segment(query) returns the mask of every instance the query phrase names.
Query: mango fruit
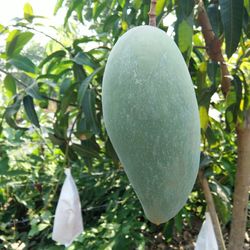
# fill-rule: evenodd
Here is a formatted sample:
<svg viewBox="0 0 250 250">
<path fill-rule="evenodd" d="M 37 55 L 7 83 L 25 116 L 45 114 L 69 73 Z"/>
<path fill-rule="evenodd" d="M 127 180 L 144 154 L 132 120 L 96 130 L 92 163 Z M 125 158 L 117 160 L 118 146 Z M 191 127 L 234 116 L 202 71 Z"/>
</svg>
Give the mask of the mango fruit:
<svg viewBox="0 0 250 250">
<path fill-rule="evenodd" d="M 150 26 L 140 26 L 131 29 L 120 37 L 110 53 L 104 72 L 102 96 L 104 123 L 113 146 L 140 201 L 146 216 L 150 221 L 156 224 L 164 223 L 176 215 L 186 202 L 194 184 L 198 170 L 200 154 L 200 126 L 197 102 L 192 81 L 185 62 L 178 48 L 174 42 L 163 30 Z"/>
</svg>

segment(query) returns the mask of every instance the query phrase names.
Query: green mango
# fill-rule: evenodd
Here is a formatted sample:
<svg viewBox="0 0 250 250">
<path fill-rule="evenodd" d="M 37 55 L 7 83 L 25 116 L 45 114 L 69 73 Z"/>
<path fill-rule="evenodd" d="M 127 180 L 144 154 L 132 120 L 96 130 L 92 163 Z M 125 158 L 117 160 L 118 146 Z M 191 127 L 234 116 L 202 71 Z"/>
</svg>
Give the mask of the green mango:
<svg viewBox="0 0 250 250">
<path fill-rule="evenodd" d="M 102 98 L 104 121 L 110 140 L 141 203 L 147 218 L 152 222 L 156 224 L 164 223 L 176 215 L 186 202 L 194 184 L 198 170 L 200 154 L 200 126 L 198 108 L 193 85 L 187 66 L 178 48 L 174 42 L 163 30 L 150 26 L 140 26 L 130 30 L 120 37 L 110 53 L 104 73 Z"/>
</svg>

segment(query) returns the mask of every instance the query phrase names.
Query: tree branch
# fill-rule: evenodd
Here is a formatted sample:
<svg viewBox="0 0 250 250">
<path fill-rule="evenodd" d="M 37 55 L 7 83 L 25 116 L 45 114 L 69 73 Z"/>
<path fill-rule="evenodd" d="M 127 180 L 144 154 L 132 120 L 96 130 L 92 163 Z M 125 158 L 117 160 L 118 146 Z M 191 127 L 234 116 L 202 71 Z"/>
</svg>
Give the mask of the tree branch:
<svg viewBox="0 0 250 250">
<path fill-rule="evenodd" d="M 49 35 L 42 31 L 35 29 L 37 28 L 21 25 L 15 24 L 17 25 L 11 25 L 11 27 L 21 27 L 26 29 L 29 30 L 36 31 L 34 32 L 39 33 L 49 38 L 57 43 L 67 51 L 70 53 L 69 49 L 62 43 L 60 41 L 53 37 Z"/>
<path fill-rule="evenodd" d="M 27 88 L 27 85 L 25 84 L 10 73 L 6 71 L 5 70 L 0 68 L 0 72 L 4 73 L 6 75 L 11 75 L 23 88 Z"/>
<path fill-rule="evenodd" d="M 206 50 L 211 60 L 219 62 L 220 64 L 221 69 L 222 77 L 221 87 L 223 95 L 226 96 L 230 88 L 231 84 L 231 77 L 221 51 L 221 42 L 218 37 L 217 38 L 215 34 L 213 31 L 209 18 L 205 9 L 204 4 L 202 0 L 196 2 L 198 2 L 198 19 L 197 19 L 202 29 L 202 33 L 204 37 L 206 45 Z"/>
<path fill-rule="evenodd" d="M 61 102 L 61 101 L 47 96 L 45 95 L 41 95 L 43 98 L 54 102 L 60 104 Z M 78 107 L 76 104 L 70 103 L 69 106 L 76 107 Z"/>
<path fill-rule="evenodd" d="M 149 25 L 157 27 L 156 26 L 156 6 L 157 0 L 151 0 L 150 9 L 149 14 L 148 12 L 149 18 Z"/>
<path fill-rule="evenodd" d="M 204 173 L 201 169 L 199 172 L 199 178 L 204 194 L 207 204 L 208 210 L 210 214 L 214 229 L 218 245 L 219 250 L 226 250 L 225 244 L 224 242 L 222 233 L 219 221 L 217 215 L 213 199 L 209 185 L 207 180 L 205 176 L 204 177 Z"/>
<path fill-rule="evenodd" d="M 235 180 L 235 184 L 233 198 L 233 206 L 231 226 L 230 233 L 228 250 L 233 250 L 244 249 L 244 243 L 247 224 L 247 219 L 248 205 L 250 185 L 250 119 L 250 111 L 248 111 L 245 119 L 243 127 L 238 126 L 237 131 L 237 141 L 238 151 L 237 166 Z"/>
<path fill-rule="evenodd" d="M 17 82 L 17 83 L 25 89 L 29 87 L 30 86 L 28 86 L 24 83 L 14 76 L 13 75 L 13 74 L 0 68 L 0 72 L 1 72 L 7 75 L 11 75 Z M 57 103 L 61 103 L 61 101 L 47 96 L 45 95 L 41 95 L 43 98 Z M 69 106 L 76 107 L 78 106 L 75 104 L 70 103 Z"/>
</svg>

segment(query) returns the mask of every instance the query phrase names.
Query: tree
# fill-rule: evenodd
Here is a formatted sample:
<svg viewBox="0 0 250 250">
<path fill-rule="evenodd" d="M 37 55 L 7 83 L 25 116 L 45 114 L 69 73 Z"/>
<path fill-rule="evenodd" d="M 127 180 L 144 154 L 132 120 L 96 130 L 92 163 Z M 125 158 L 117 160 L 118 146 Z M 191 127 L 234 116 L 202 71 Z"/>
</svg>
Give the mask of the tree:
<svg viewBox="0 0 250 250">
<path fill-rule="evenodd" d="M 49 234 L 52 216 L 63 176 L 63 167 L 71 165 L 80 189 L 83 211 L 86 216 L 86 233 L 75 246 L 85 244 L 86 249 L 112 248 L 116 249 L 122 246 L 129 249 L 138 247 L 167 245 L 175 237 L 183 231 L 190 231 L 197 217 L 201 219 L 206 208 L 203 195 L 197 182 L 188 203 L 176 217 L 165 225 L 156 227 L 145 221 L 138 202 L 125 176 L 116 154 L 102 124 L 101 87 L 103 71 L 109 52 L 119 37 L 131 27 L 148 23 L 150 0 L 120 1 L 68 1 L 58 0 L 55 9 L 55 13 L 64 5 L 67 10 L 64 22 L 64 30 L 72 30 L 71 22 L 91 23 L 90 28 L 93 32 L 93 37 L 73 37 L 69 46 L 62 40 L 51 37 L 52 50 L 41 58 L 34 58 L 34 54 L 24 53 L 24 48 L 30 44 L 35 33 L 41 33 L 31 6 L 26 4 L 24 10 L 24 18 L 17 20 L 14 26 L 0 26 L 0 33 L 7 43 L 1 50 L 1 72 L 5 75 L 1 89 L 4 100 L 0 109 L 1 117 L 0 158 L 1 198 L 4 204 L 0 213 L 3 222 L 0 228 L 4 235 L 1 239 L 3 248 L 9 248 L 13 242 L 25 242 L 26 246 L 31 247 L 39 242 L 41 249 L 52 245 Z M 231 225 L 229 249 L 242 249 L 245 235 L 250 178 L 249 159 L 250 136 L 249 125 L 249 48 L 250 6 L 248 1 L 235 1 L 231 0 L 209 1 L 157 0 L 156 5 L 156 25 L 163 30 L 168 30 L 163 21 L 168 14 L 176 16 L 174 27 L 174 38 L 186 61 L 195 86 L 200 114 L 202 139 L 201 170 L 209 181 L 209 185 L 224 234 L 228 232 L 227 226 Z M 33 150 L 16 154 L 25 140 Z M 10 221 L 13 213 L 14 218 L 25 222 L 15 225 L 15 221 Z M 11 227 L 15 228 L 17 235 L 10 237 Z M 34 192 L 24 192 L 30 185 L 34 188 Z M 16 186 L 12 182 L 13 178 L 24 186 Z M 236 169 L 236 143 L 238 147 L 238 161 Z M 94 42 L 94 48 L 88 50 L 89 44 Z M 233 200 L 233 210 L 230 208 Z"/>
</svg>

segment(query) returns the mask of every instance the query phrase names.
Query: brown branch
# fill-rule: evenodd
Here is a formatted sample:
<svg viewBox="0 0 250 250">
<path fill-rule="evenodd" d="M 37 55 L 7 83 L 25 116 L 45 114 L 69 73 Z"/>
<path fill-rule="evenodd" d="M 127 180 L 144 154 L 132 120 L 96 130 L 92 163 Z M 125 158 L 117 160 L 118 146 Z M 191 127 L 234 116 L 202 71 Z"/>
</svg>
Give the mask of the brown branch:
<svg viewBox="0 0 250 250">
<path fill-rule="evenodd" d="M 204 177 L 204 173 L 201 169 L 199 172 L 199 178 L 204 194 L 207 204 L 208 210 L 210 214 L 214 229 L 218 245 L 219 250 L 226 250 L 225 244 L 224 242 L 222 233 L 220 225 L 216 211 L 213 199 L 209 185 L 207 180 L 205 176 Z"/>
<path fill-rule="evenodd" d="M 156 26 L 156 6 L 157 0 L 151 0 L 150 9 L 149 14 L 148 12 L 149 18 L 149 25 L 157 27 Z"/>
<path fill-rule="evenodd" d="M 211 60 L 219 62 L 220 64 L 221 69 L 222 77 L 221 87 L 223 95 L 226 96 L 230 88 L 231 84 L 231 77 L 224 59 L 223 56 L 221 49 L 221 42 L 218 37 L 217 37 L 213 31 L 209 18 L 205 9 L 204 4 L 202 0 L 198 0 L 198 22 L 200 25 L 202 29 L 202 33 L 204 37 L 206 45 L 206 50 Z"/>
<path fill-rule="evenodd" d="M 238 157 L 235 181 L 235 187 L 233 198 L 233 207 L 232 218 L 228 250 L 234 250 L 243 249 L 245 233 L 247 221 L 247 208 L 249 196 L 248 192 L 250 187 L 250 140 L 250 108 L 245 115 L 243 124 L 238 124 L 237 127 Z M 221 43 L 212 30 L 212 27 L 210 23 L 202 0 L 198 0 L 198 21 L 202 28 L 202 32 L 207 46 L 208 47 L 207 52 L 210 58 L 213 60 L 220 62 L 221 71 L 222 75 L 222 82 L 221 86 L 224 96 L 226 96 L 230 88 L 231 82 L 231 77 L 221 51 Z"/>
<path fill-rule="evenodd" d="M 237 136 L 238 154 L 237 167 L 235 179 L 235 187 L 233 197 L 233 207 L 232 218 L 228 250 L 234 250 L 243 249 L 244 247 L 245 234 L 246 230 L 248 205 L 249 194 L 248 193 L 250 189 L 250 122 L 249 120 L 250 116 L 250 112 L 248 112 L 247 116 L 244 123 L 243 127 L 237 127 Z"/>
</svg>

